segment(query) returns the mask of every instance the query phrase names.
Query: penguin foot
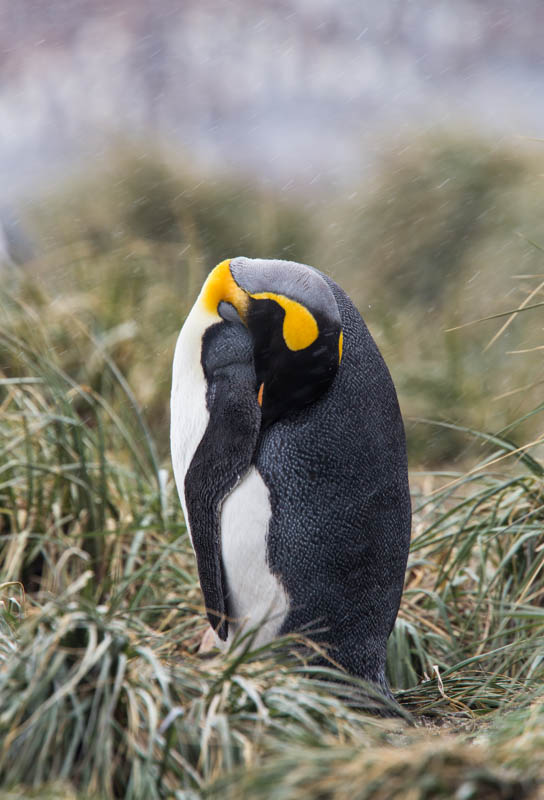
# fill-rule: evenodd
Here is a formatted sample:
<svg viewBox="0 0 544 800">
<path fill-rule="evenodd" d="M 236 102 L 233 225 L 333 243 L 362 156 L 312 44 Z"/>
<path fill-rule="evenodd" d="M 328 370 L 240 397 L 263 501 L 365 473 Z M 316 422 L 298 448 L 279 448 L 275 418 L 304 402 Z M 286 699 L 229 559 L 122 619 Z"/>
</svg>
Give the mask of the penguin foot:
<svg viewBox="0 0 544 800">
<path fill-rule="evenodd" d="M 210 625 L 205 632 L 202 638 L 198 651 L 199 654 L 204 654 L 210 652 L 216 645 L 216 638 L 213 630 Z"/>
</svg>

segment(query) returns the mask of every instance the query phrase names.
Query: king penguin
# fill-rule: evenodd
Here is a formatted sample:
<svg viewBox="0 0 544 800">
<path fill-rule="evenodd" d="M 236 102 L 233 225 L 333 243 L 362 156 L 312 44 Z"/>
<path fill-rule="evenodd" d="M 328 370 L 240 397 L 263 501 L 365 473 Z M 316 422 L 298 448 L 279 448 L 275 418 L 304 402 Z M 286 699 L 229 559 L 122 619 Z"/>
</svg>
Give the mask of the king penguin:
<svg viewBox="0 0 544 800">
<path fill-rule="evenodd" d="M 389 692 L 385 674 L 386 648 L 399 608 L 410 541 L 411 513 L 404 430 L 396 393 L 388 370 L 360 314 L 345 292 L 330 278 L 313 267 L 293 262 L 239 257 L 221 262 L 209 275 L 179 334 L 174 356 L 171 402 L 171 449 L 175 479 L 196 558 L 207 614 L 219 646 L 227 646 L 242 633 L 254 627 L 257 646 L 287 632 L 301 632 L 316 641 L 332 662 Z"/>
</svg>

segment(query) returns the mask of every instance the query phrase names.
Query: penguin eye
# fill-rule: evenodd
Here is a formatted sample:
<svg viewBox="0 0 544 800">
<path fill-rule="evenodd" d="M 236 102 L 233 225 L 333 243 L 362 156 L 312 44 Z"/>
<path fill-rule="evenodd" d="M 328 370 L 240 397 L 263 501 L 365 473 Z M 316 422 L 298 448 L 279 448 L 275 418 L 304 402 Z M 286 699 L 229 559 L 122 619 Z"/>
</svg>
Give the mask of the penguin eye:
<svg viewBox="0 0 544 800">
<path fill-rule="evenodd" d="M 242 323 L 242 320 L 236 308 L 230 303 L 226 301 L 221 301 L 218 306 L 218 313 L 225 321 L 237 323 Z"/>
</svg>

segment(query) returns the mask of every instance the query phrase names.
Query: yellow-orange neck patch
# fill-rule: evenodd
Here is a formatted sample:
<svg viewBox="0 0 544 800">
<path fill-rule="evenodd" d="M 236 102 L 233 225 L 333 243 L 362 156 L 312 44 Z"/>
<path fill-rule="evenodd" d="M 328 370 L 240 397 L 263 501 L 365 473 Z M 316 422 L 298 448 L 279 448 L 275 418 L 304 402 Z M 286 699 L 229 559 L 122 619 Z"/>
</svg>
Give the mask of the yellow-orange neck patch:
<svg viewBox="0 0 544 800">
<path fill-rule="evenodd" d="M 233 305 L 245 322 L 249 299 L 247 293 L 242 290 L 235 282 L 230 271 L 230 259 L 226 259 L 216 266 L 209 275 L 201 291 L 200 300 L 203 306 L 211 313 L 218 314 L 218 306 L 222 300 Z"/>
<path fill-rule="evenodd" d="M 339 364 L 341 363 L 343 351 L 343 331 L 340 331 L 338 343 L 339 353 Z"/>
<path fill-rule="evenodd" d="M 309 310 L 301 304 L 283 295 L 270 292 L 260 292 L 249 295 L 255 299 L 267 299 L 272 300 L 279 304 L 285 311 L 283 326 L 283 338 L 288 348 L 293 351 L 304 349 L 311 345 L 317 338 L 319 333 L 317 322 Z"/>
</svg>

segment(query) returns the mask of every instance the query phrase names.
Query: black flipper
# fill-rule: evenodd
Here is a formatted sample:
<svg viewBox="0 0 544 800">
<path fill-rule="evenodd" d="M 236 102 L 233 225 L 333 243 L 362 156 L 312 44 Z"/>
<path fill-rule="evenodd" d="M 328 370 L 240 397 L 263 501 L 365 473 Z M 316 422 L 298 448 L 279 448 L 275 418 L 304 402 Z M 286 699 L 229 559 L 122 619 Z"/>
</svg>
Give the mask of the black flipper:
<svg viewBox="0 0 544 800">
<path fill-rule="evenodd" d="M 228 595 L 221 555 L 221 530 L 220 523 L 222 502 L 247 472 L 252 462 L 261 423 L 261 410 L 258 404 L 252 341 L 248 330 L 240 323 L 225 321 L 212 326 L 204 334 L 202 348 L 202 364 L 207 383 L 207 406 L 210 415 L 208 425 L 191 462 L 185 478 L 185 496 L 194 549 L 196 554 L 199 576 L 209 621 L 222 640 L 226 640 L 228 633 Z"/>
</svg>

